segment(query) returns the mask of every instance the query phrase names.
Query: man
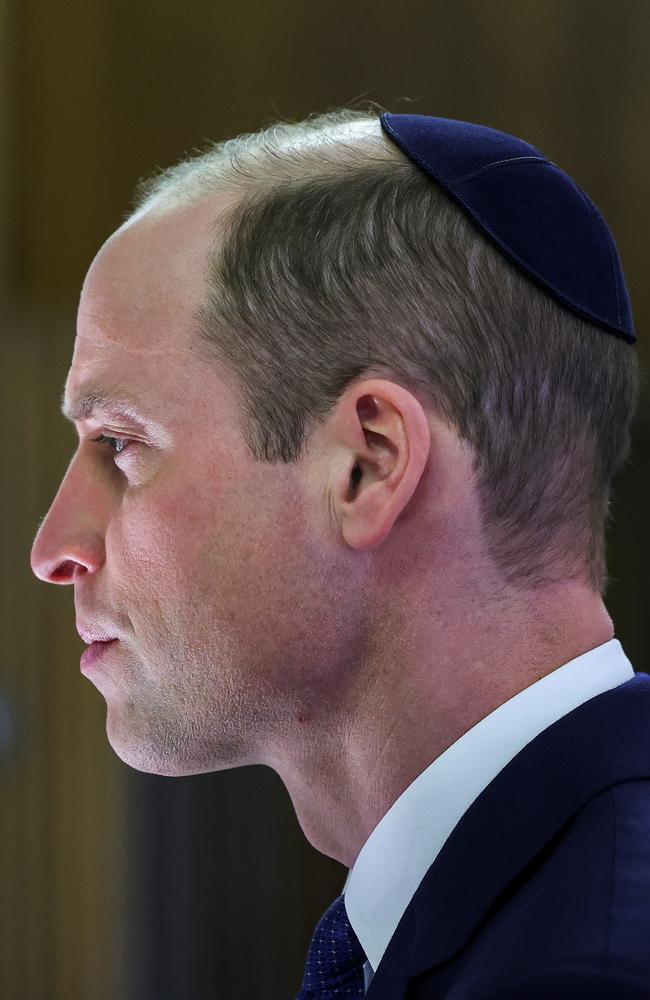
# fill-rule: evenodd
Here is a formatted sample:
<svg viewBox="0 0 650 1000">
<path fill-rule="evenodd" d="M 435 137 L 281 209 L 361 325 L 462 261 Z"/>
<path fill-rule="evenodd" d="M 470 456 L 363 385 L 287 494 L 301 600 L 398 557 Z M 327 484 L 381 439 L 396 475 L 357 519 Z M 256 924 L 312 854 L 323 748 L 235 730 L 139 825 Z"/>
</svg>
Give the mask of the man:
<svg viewBox="0 0 650 1000">
<path fill-rule="evenodd" d="M 310 844 L 351 868 L 343 893 L 324 914 L 309 949 L 300 997 L 441 998 L 650 997 L 650 679 L 633 673 L 602 599 L 606 584 L 604 532 L 612 476 L 626 461 L 639 380 L 629 299 L 612 235 L 588 197 L 535 147 L 498 130 L 450 119 L 341 110 L 222 142 L 140 185 L 134 210 L 99 251 L 84 281 L 63 410 L 77 425 L 80 442 L 32 548 L 32 569 L 44 582 L 73 584 L 78 631 L 92 646 L 81 667 L 107 699 L 107 738 L 121 759 L 138 770 L 175 777 L 261 762 L 281 775 Z"/>
</svg>

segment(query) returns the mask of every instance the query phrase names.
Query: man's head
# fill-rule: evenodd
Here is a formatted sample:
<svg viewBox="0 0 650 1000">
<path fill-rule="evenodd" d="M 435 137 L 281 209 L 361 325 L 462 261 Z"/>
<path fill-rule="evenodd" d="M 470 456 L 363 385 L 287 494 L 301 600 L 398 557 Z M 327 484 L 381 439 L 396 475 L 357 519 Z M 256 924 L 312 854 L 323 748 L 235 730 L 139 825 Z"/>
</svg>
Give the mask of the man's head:
<svg viewBox="0 0 650 1000">
<path fill-rule="evenodd" d="M 601 596 L 606 584 L 604 533 L 611 477 L 626 459 L 638 385 L 637 359 L 630 346 L 564 309 L 519 273 L 471 226 L 451 200 L 383 135 L 376 115 L 342 111 L 223 143 L 140 186 L 136 210 L 98 252 L 84 283 L 65 401 L 98 387 L 132 399 L 144 419 L 96 417 L 79 423 L 80 445 L 33 545 L 32 567 L 41 580 L 74 584 L 78 622 L 110 629 L 118 638 L 92 675 L 108 702 L 108 737 L 119 756 L 137 769 L 181 775 L 262 761 L 287 772 L 298 755 L 322 757 L 325 732 L 342 754 L 389 713 L 396 723 L 392 693 L 413 723 L 426 686 L 436 687 L 441 718 L 461 712 L 463 686 L 504 694 L 597 622 L 606 621 Z M 522 621 L 529 625 L 521 644 L 540 653 L 495 681 L 496 648 L 511 650 Z M 121 457 L 93 439 L 101 434 L 130 441 Z M 462 648 L 474 665 L 460 682 L 452 670 Z"/>
</svg>

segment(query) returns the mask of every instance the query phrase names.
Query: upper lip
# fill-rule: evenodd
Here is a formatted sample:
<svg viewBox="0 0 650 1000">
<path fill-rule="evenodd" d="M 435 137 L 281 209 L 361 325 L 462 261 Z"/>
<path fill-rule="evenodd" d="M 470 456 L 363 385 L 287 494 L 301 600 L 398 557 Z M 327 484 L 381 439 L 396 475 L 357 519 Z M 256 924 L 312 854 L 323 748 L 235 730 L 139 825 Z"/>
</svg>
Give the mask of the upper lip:
<svg viewBox="0 0 650 1000">
<path fill-rule="evenodd" d="M 76 627 L 79 635 L 85 643 L 90 644 L 97 641 L 110 641 L 117 638 L 115 635 L 111 635 L 108 631 L 98 626 L 90 627 L 77 623 Z"/>
</svg>

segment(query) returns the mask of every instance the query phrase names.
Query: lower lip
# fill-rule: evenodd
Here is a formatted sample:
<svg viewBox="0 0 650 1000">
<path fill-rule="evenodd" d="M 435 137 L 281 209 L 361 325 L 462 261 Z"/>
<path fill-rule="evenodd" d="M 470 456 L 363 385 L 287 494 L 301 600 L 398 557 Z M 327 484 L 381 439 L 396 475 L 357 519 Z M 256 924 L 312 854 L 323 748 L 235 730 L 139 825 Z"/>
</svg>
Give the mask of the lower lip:
<svg viewBox="0 0 650 1000">
<path fill-rule="evenodd" d="M 120 640 L 114 639 L 109 641 L 96 641 L 90 644 L 81 657 L 80 664 L 82 671 L 86 668 L 94 664 L 102 658 L 110 647 Z"/>
</svg>

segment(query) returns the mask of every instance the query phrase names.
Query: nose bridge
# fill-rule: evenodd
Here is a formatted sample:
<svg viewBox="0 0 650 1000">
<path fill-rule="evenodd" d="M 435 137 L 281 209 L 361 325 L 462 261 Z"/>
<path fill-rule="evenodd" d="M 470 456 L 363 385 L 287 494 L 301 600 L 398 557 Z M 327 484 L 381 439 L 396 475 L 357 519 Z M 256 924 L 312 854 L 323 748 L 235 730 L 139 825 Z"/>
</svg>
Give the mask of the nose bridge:
<svg viewBox="0 0 650 1000">
<path fill-rule="evenodd" d="M 79 449 L 71 460 L 61 483 L 39 527 L 32 546 L 30 561 L 32 570 L 39 579 L 54 583 L 71 583 L 75 565 L 80 564 L 91 571 L 97 569 L 103 559 L 105 525 L 108 514 L 107 507 L 107 489 L 93 471 L 83 467 Z M 69 572 L 63 573 L 64 567 Z"/>
</svg>

